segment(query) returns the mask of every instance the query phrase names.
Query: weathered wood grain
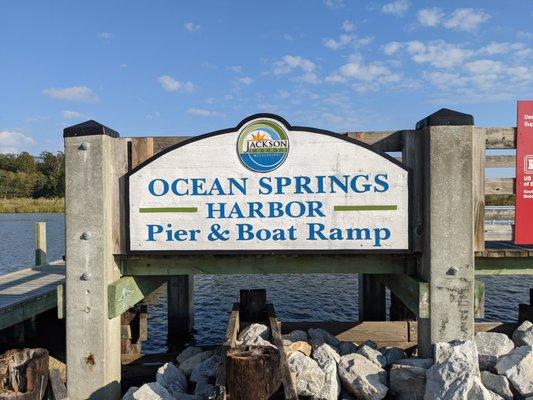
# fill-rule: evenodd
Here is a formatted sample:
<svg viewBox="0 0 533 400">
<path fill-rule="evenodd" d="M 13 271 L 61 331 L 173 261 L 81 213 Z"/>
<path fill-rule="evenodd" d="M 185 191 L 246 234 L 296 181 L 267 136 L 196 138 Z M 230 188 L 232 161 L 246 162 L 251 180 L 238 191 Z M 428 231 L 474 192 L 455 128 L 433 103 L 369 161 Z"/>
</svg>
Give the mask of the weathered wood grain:
<svg viewBox="0 0 533 400">
<path fill-rule="evenodd" d="M 485 135 L 486 145 L 486 149 L 495 149 L 516 148 L 516 128 L 481 128 L 479 127 L 475 129 L 481 132 Z"/>
<path fill-rule="evenodd" d="M 485 195 L 494 194 L 507 195 L 511 195 L 515 193 L 515 178 L 491 178 L 489 179 L 485 179 Z"/>
<path fill-rule="evenodd" d="M 510 241 L 514 240 L 514 225 L 502 224 L 486 224 L 484 229 L 485 233 L 485 239 L 488 241 Z"/>
</svg>

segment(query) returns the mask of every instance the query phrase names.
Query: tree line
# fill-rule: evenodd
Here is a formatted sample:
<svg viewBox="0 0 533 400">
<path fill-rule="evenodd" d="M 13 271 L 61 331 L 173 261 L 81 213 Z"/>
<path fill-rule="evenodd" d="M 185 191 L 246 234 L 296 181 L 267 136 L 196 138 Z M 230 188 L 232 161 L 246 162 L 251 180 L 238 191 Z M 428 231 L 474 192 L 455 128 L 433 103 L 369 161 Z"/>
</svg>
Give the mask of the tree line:
<svg viewBox="0 0 533 400">
<path fill-rule="evenodd" d="M 64 197 L 65 187 L 65 161 L 63 152 L 51 153 L 53 152 L 43 151 L 38 156 L 34 156 L 26 152 L 22 152 L 18 154 L 0 154 L 0 198 L 14 198 L 27 197 L 36 198 L 45 197 L 49 198 L 54 197 Z"/>
</svg>

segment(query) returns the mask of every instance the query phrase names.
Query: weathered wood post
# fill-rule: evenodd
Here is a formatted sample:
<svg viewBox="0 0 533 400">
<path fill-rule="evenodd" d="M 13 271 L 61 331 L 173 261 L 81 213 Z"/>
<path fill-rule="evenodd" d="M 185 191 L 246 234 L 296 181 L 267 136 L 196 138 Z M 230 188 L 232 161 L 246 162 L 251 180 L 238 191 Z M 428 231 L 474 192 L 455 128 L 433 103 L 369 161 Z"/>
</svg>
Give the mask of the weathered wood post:
<svg viewBox="0 0 533 400">
<path fill-rule="evenodd" d="M 194 275 L 177 275 L 169 278 L 167 284 L 167 312 L 168 332 L 167 339 L 169 348 L 174 349 L 179 342 L 183 343 L 184 339 L 188 339 L 192 334 L 194 327 Z"/>
<path fill-rule="evenodd" d="M 47 264 L 47 253 L 46 230 L 46 222 L 36 222 L 35 225 L 35 266 L 43 265 Z"/>
<path fill-rule="evenodd" d="M 358 276 L 359 316 L 359 321 L 382 321 L 386 320 L 386 293 L 385 286 L 379 282 L 377 280 L 375 276 L 370 274 L 359 274 Z"/>
<path fill-rule="evenodd" d="M 119 278 L 120 273 L 113 255 L 120 252 L 120 230 L 124 224 L 120 220 L 119 177 L 127 171 L 127 143 L 118 139 L 118 133 L 94 121 L 89 121 L 64 129 L 66 166 L 66 258 L 68 266 L 66 270 L 66 305 L 68 389 L 70 399 L 119 399 L 121 374 L 120 351 L 120 318 L 108 319 L 108 285 Z"/>
<path fill-rule="evenodd" d="M 442 109 L 417 123 L 417 135 L 422 135 L 421 148 L 417 157 L 422 157 L 420 165 L 423 171 L 419 176 L 421 180 L 422 196 L 421 256 L 418 268 L 418 274 L 429 283 L 429 302 L 430 316 L 426 319 L 420 319 L 418 324 L 419 352 L 422 357 L 431 355 L 432 345 L 437 342 L 472 338 L 474 331 L 474 161 L 477 150 L 473 116 L 446 109 Z"/>
</svg>

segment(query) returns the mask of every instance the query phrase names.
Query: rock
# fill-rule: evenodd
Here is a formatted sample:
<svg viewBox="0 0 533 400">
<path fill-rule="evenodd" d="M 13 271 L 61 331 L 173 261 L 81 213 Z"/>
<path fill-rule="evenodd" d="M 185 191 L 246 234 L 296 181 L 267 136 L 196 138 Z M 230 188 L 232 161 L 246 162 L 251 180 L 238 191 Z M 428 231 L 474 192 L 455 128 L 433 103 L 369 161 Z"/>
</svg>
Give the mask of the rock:
<svg viewBox="0 0 533 400">
<path fill-rule="evenodd" d="M 423 359 L 417 358 L 406 358 L 404 359 L 398 360 L 393 364 L 398 365 L 404 365 L 417 367 L 427 369 L 431 367 L 434 364 L 434 360 L 430 358 Z"/>
<path fill-rule="evenodd" d="M 197 383 L 203 380 L 207 380 L 210 378 L 215 378 L 217 374 L 219 366 L 220 366 L 221 358 L 219 355 L 215 354 L 198 364 L 197 366 L 192 372 L 190 377 L 190 381 Z"/>
<path fill-rule="evenodd" d="M 533 395 L 533 346 L 522 346 L 514 349 L 506 355 L 500 357 L 495 367 L 498 374 L 506 376 L 521 396 L 526 397 Z"/>
<path fill-rule="evenodd" d="M 472 384 L 472 387 L 468 393 L 467 400 L 500 400 L 504 398 L 492 392 L 485 387 L 482 383 L 480 377 L 474 377 Z"/>
<path fill-rule="evenodd" d="M 505 334 L 493 332 L 478 332 L 475 336 L 475 341 L 477 349 L 480 369 L 485 370 L 489 370 L 493 369 L 499 356 L 509 353 L 514 347 L 513 341 Z"/>
<path fill-rule="evenodd" d="M 276 348 L 276 346 L 267 340 L 263 339 L 263 338 L 259 336 L 254 338 L 250 337 L 246 338 L 242 342 L 238 342 L 242 345 L 253 346 L 263 346 L 272 347 Z"/>
<path fill-rule="evenodd" d="M 323 387 L 325 379 L 325 374 L 315 360 L 306 356 L 298 351 L 294 351 L 288 358 L 288 362 L 290 371 L 295 374 L 296 388 L 297 394 L 300 396 L 316 397 Z"/>
<path fill-rule="evenodd" d="M 415 366 L 405 365 L 393 364 L 390 370 L 389 375 L 390 388 L 391 392 L 401 399 L 410 399 L 414 400 L 419 399 L 423 399 L 425 391 L 426 381 L 426 369 Z"/>
<path fill-rule="evenodd" d="M 339 352 L 341 356 L 349 354 L 355 353 L 358 351 L 359 347 L 356 343 L 352 342 L 341 342 L 339 346 Z"/>
<path fill-rule="evenodd" d="M 200 347 L 190 346 L 186 348 L 176 357 L 176 361 L 180 364 L 187 359 L 203 351 Z"/>
<path fill-rule="evenodd" d="M 387 372 L 381 368 L 376 364 L 359 354 L 350 354 L 341 357 L 338 367 L 338 371 L 340 379 L 343 385 L 348 391 L 359 399 L 366 400 L 382 400 L 386 395 L 389 389 L 386 385 L 387 379 Z"/>
<path fill-rule="evenodd" d="M 282 338 L 288 340 L 292 342 L 297 342 L 301 341 L 306 342 L 308 341 L 308 336 L 306 332 L 302 330 L 295 330 L 287 334 L 282 335 Z"/>
<path fill-rule="evenodd" d="M 137 391 L 138 389 L 138 387 L 132 386 L 134 387 L 130 387 L 128 390 L 123 396 L 121 400 L 134 400 L 133 393 Z"/>
<path fill-rule="evenodd" d="M 465 341 L 456 340 L 451 342 L 440 342 L 435 345 L 435 363 L 440 363 L 450 359 L 451 358 L 460 358 L 468 364 L 470 370 L 474 372 L 475 376 L 480 376 L 479 370 L 478 355 L 476 344 L 474 341 L 467 340 Z"/>
<path fill-rule="evenodd" d="M 178 393 L 174 395 L 174 399 L 177 400 L 204 400 L 205 398 L 204 396 L 198 395 L 193 395 L 185 393 Z"/>
<path fill-rule="evenodd" d="M 143 385 L 136 391 L 134 392 L 132 396 L 134 400 L 175 400 L 173 396 L 162 386 L 156 382 L 151 382 Z"/>
<path fill-rule="evenodd" d="M 317 343 L 326 343 L 333 347 L 338 348 L 341 342 L 334 336 L 329 333 L 323 329 L 319 328 L 312 328 L 308 330 L 309 337 L 311 338 L 311 342 Z"/>
<path fill-rule="evenodd" d="M 374 341 L 370 340 L 366 340 L 359 346 L 361 347 L 365 345 L 372 348 L 372 349 L 377 350 L 378 348 L 378 346 Z"/>
<path fill-rule="evenodd" d="M 339 377 L 337 371 L 337 364 L 334 359 L 328 359 L 323 365 L 319 365 L 324 373 L 325 377 L 323 386 L 321 390 L 317 396 L 317 399 L 326 400 L 337 400 L 341 391 L 341 386 Z M 328 346 L 330 345 L 324 344 L 323 346 Z"/>
<path fill-rule="evenodd" d="M 207 359 L 212 356 L 213 352 L 211 351 L 206 351 L 194 355 L 191 357 L 187 358 L 184 362 L 180 364 L 178 368 L 188 377 L 196 367 L 201 363 Z"/>
<path fill-rule="evenodd" d="M 507 400 L 512 400 L 513 396 L 508 379 L 504 376 L 491 373 L 487 371 L 481 371 L 481 381 L 486 388 L 499 395 Z"/>
<path fill-rule="evenodd" d="M 296 341 L 285 347 L 288 355 L 294 351 L 299 351 L 305 355 L 309 357 L 311 354 L 312 348 L 310 344 L 304 341 Z"/>
<path fill-rule="evenodd" d="M 317 347 L 313 352 L 312 357 L 322 369 L 330 361 L 337 363 L 340 361 L 340 357 L 336 349 L 326 343 L 324 343 Z"/>
<path fill-rule="evenodd" d="M 517 347 L 522 346 L 533 346 L 533 324 L 529 321 L 524 321 L 514 332 L 512 336 L 513 341 Z"/>
<path fill-rule="evenodd" d="M 196 386 L 194 392 L 194 393 L 197 397 L 202 399 L 205 398 L 209 398 L 210 396 L 214 396 L 215 392 L 215 387 L 208 379 L 204 378 L 196 382 Z"/>
<path fill-rule="evenodd" d="M 173 395 L 176 393 L 187 392 L 187 379 L 184 373 L 180 370 L 172 363 L 166 363 L 157 370 L 156 377 L 156 382 L 165 388 L 169 393 Z"/>
<path fill-rule="evenodd" d="M 253 323 L 241 331 L 238 336 L 238 341 L 247 344 L 244 342 L 252 342 L 259 337 L 265 340 L 268 340 L 270 332 L 268 327 L 263 324 Z"/>
<path fill-rule="evenodd" d="M 472 341 L 456 341 L 449 343 L 436 343 L 435 350 L 436 363 L 426 371 L 426 386 L 424 399 L 458 400 L 467 399 L 468 394 L 473 386 L 474 378 L 479 376 L 478 357 L 475 343 Z"/>
<path fill-rule="evenodd" d="M 63 383 L 66 383 L 67 378 L 66 371 L 66 364 L 49 355 L 48 360 L 49 358 L 49 370 L 57 369 L 60 373 L 60 376 Z"/>
<path fill-rule="evenodd" d="M 363 345 L 357 352 L 357 354 L 359 354 L 365 357 L 376 364 L 381 367 L 385 367 L 386 363 L 386 357 L 377 350 L 370 347 L 366 345 Z"/>
<path fill-rule="evenodd" d="M 405 352 L 402 348 L 396 347 L 385 347 L 378 350 L 385 356 L 386 361 L 386 365 L 390 365 L 394 363 L 399 360 L 406 359 L 407 357 L 406 353 Z"/>
</svg>

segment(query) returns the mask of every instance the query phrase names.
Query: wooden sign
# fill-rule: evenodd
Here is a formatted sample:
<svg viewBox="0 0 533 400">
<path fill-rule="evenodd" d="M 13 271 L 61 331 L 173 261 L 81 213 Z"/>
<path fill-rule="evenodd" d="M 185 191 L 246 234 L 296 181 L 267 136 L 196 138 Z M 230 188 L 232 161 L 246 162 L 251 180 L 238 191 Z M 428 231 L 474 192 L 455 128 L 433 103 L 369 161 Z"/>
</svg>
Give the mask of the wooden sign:
<svg viewBox="0 0 533 400">
<path fill-rule="evenodd" d="M 516 190 L 515 223 L 515 244 L 533 244 L 533 100 L 529 101 L 518 101 L 517 112 L 517 140 L 516 163 Z"/>
<path fill-rule="evenodd" d="M 258 253 L 327 251 L 344 252 L 409 251 L 409 170 L 395 159 L 372 149 L 368 145 L 328 131 L 301 127 L 292 127 L 280 117 L 269 114 L 260 114 L 245 119 L 235 128 L 202 135 L 165 149 L 128 173 L 129 252 L 206 252 L 225 253 L 254 252 Z"/>
</svg>

